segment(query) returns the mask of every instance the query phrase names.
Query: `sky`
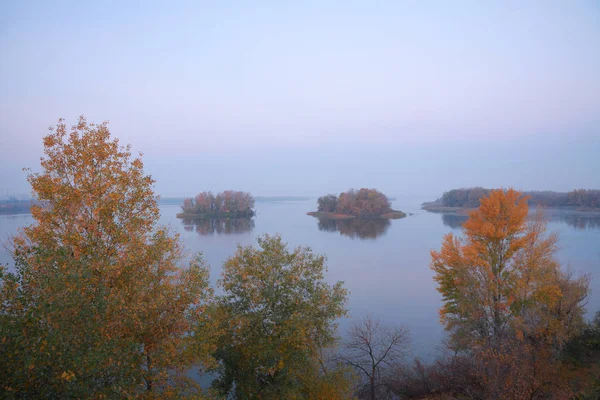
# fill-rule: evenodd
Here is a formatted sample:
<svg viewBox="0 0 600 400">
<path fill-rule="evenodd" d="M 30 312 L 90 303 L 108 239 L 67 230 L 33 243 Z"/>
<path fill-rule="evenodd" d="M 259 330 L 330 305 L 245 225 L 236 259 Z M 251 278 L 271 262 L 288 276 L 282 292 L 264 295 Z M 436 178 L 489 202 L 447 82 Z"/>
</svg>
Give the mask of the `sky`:
<svg viewBox="0 0 600 400">
<path fill-rule="evenodd" d="M 190 196 L 203 190 L 245 190 L 257 195 L 318 195 L 352 188 L 375 187 L 392 196 L 415 194 L 435 197 L 454 187 L 513 187 L 524 190 L 600 188 L 600 3 L 596 1 L 245 1 L 161 1 L 7 1 L 0 2 L 0 194 L 26 194 L 30 191 L 22 167 L 39 168 L 43 137 L 61 116 L 71 125 L 82 113 L 91 122 L 109 121 L 112 134 L 144 154 L 145 170 L 156 179 L 155 191 L 163 196 Z"/>
</svg>

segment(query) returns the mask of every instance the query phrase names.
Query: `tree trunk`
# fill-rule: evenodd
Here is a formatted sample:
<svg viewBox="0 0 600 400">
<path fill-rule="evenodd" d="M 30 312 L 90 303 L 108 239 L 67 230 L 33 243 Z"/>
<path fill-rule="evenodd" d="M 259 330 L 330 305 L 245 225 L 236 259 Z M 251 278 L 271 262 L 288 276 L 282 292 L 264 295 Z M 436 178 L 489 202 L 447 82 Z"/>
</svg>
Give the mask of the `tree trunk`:
<svg viewBox="0 0 600 400">
<path fill-rule="evenodd" d="M 148 376 L 146 380 L 146 383 L 147 391 L 152 391 L 152 383 L 151 372 L 152 366 L 150 354 L 147 351 L 146 356 L 147 362 Z"/>
<path fill-rule="evenodd" d="M 370 385 L 371 397 L 370 395 L 371 400 L 375 400 L 375 378 L 374 373 L 370 378 Z"/>
</svg>

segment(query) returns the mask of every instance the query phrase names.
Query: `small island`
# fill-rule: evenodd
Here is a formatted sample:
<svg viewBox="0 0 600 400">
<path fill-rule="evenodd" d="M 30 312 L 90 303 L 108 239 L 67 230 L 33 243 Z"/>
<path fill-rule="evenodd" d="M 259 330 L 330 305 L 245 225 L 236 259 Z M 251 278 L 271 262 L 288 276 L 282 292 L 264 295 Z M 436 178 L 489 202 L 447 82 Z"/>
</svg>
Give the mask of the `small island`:
<svg viewBox="0 0 600 400">
<path fill-rule="evenodd" d="M 528 197 L 528 206 L 533 207 L 539 206 L 543 207 L 567 209 L 579 211 L 587 211 L 600 212 L 600 190 L 579 189 L 568 192 L 540 191 L 527 191 L 522 193 Z M 488 195 L 493 190 L 480 187 L 453 189 L 447 192 L 443 193 L 442 197 L 432 202 L 426 202 L 422 204 L 422 209 L 432 212 L 468 214 L 468 211 L 479 207 L 481 198 Z"/>
<path fill-rule="evenodd" d="M 338 196 L 330 194 L 318 198 L 318 211 L 306 214 L 321 219 L 334 219 L 339 220 L 359 218 L 369 219 L 373 218 L 396 219 L 407 217 L 403 211 L 392 210 L 390 201 L 387 196 L 377 190 L 363 188 L 359 190 L 350 189 L 348 192 L 343 192 Z"/>
<path fill-rule="evenodd" d="M 229 190 L 214 195 L 210 192 L 202 192 L 192 198 L 185 198 L 182 207 L 182 213 L 176 214 L 177 218 L 189 220 L 211 218 L 251 218 L 255 215 L 254 208 L 255 201 L 251 194 L 246 192 Z"/>
</svg>

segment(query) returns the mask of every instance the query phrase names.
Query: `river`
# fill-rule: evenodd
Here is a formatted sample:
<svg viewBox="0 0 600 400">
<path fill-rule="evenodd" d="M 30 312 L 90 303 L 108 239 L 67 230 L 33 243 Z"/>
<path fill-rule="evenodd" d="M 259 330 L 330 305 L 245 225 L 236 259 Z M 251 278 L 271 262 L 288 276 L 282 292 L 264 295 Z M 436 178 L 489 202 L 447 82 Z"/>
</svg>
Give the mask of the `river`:
<svg viewBox="0 0 600 400">
<path fill-rule="evenodd" d="M 380 223 L 321 222 L 305 213 L 316 208 L 316 200 L 290 201 L 260 201 L 256 203 L 257 216 L 251 221 L 215 221 L 192 225 L 175 218 L 180 208 L 174 205 L 161 205 L 161 224 L 169 225 L 173 231 L 179 233 L 189 252 L 202 252 L 206 261 L 211 265 L 211 279 L 215 284 L 220 275 L 222 263 L 235 252 L 237 244 L 246 245 L 255 244 L 257 236 L 265 233 L 279 234 L 292 246 L 310 246 L 315 252 L 327 255 L 327 280 L 333 282 L 341 280 L 350 292 L 348 306 L 350 317 L 339 322 L 342 335 L 351 320 L 369 314 L 379 317 L 389 324 L 402 325 L 410 329 L 413 355 L 429 359 L 433 358 L 445 334 L 437 316 L 441 301 L 429 268 L 430 250 L 439 249 L 444 235 L 449 232 L 459 234 L 464 217 L 453 215 L 430 213 L 419 209 L 421 200 L 413 197 L 400 197 L 393 202 L 393 208 L 413 214 L 403 219 Z M 600 213 L 587 213 L 547 209 L 545 213 L 549 220 L 548 225 L 549 231 L 559 233 L 559 250 L 556 256 L 562 264 L 582 274 L 592 274 L 592 291 L 587 307 L 590 318 L 600 307 Z M 0 216 L 0 238 L 4 241 L 20 227 L 34 222 L 30 215 Z M 11 259 L 3 247 L 0 251 L 0 262 L 11 264 Z"/>
</svg>

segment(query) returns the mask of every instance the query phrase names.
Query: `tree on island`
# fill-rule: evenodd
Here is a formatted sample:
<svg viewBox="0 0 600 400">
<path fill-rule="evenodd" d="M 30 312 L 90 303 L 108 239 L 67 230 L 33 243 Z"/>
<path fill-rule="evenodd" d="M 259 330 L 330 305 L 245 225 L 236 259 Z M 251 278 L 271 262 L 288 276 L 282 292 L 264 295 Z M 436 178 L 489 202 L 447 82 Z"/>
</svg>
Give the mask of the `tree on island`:
<svg viewBox="0 0 600 400">
<path fill-rule="evenodd" d="M 335 212 L 337 206 L 337 202 L 338 198 L 333 194 L 329 194 L 318 198 L 318 211 L 323 212 Z"/>
<path fill-rule="evenodd" d="M 391 204 L 386 195 L 375 189 L 369 189 L 363 188 L 359 190 L 351 189 L 346 192 L 342 192 L 337 198 L 331 194 L 318 198 L 318 212 L 339 214 L 363 218 L 381 217 L 385 214 L 396 213 L 391 207 Z"/>
<path fill-rule="evenodd" d="M 254 199 L 250 193 L 239 191 L 233 191 L 229 190 L 213 195 L 211 191 L 206 192 L 202 192 L 192 198 L 186 198 L 182 206 L 182 213 L 177 215 L 180 218 L 206 217 L 250 217 L 254 216 L 253 208 L 255 203 Z"/>
</svg>

